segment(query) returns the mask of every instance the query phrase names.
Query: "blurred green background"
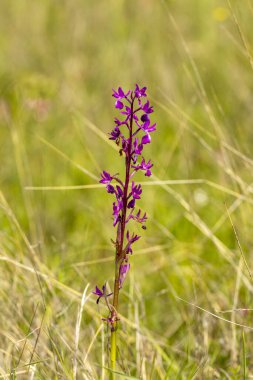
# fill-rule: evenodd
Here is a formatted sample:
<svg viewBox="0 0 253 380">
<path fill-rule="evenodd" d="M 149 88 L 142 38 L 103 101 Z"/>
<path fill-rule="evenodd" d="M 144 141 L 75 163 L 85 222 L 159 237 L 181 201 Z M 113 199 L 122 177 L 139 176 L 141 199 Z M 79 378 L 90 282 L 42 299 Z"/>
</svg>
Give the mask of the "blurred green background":
<svg viewBox="0 0 253 380">
<path fill-rule="evenodd" d="M 106 316 L 104 305 L 96 306 L 94 296 L 90 296 L 83 307 L 81 325 L 78 331 L 82 293 L 88 283 L 87 295 L 98 285 L 113 283 L 113 248 L 109 240 L 115 236 L 111 220 L 111 197 L 101 188 L 77 189 L 68 187 L 97 184 L 101 171 L 122 172 L 123 162 L 106 138 L 113 125 L 113 118 L 117 115 L 111 95 L 111 88 L 132 89 L 136 83 L 148 87 L 148 93 L 155 107 L 153 118 L 159 125 L 144 155 L 155 163 L 151 185 L 144 188 L 141 206 L 149 215 L 148 225 L 131 258 L 131 270 L 121 294 L 121 317 L 118 372 L 138 379 L 241 379 L 253 377 L 252 344 L 252 249 L 252 165 L 253 130 L 252 126 L 253 6 L 251 1 L 192 0 L 188 1 L 61 0 L 27 1 L 1 0 L 0 7 L 0 261 L 0 377 L 14 379 L 107 379 L 108 333 L 99 316 Z"/>
</svg>

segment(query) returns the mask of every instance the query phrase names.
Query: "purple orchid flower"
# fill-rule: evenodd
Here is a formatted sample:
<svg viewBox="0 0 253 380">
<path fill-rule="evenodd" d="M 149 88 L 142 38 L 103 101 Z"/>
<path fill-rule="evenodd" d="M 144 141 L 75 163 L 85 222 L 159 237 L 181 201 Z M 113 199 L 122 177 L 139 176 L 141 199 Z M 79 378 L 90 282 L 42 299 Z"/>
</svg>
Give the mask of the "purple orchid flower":
<svg viewBox="0 0 253 380">
<path fill-rule="evenodd" d="M 115 104 L 115 108 L 119 109 L 123 109 L 124 105 L 123 102 L 119 101 L 121 100 L 116 100 Z"/>
<path fill-rule="evenodd" d="M 123 109 L 124 105 L 122 101 L 120 100 L 124 98 L 125 98 L 129 95 L 130 91 L 129 91 L 125 94 L 121 87 L 120 86 L 116 92 L 113 88 L 113 94 L 111 95 L 117 99 L 115 103 L 115 108 L 119 109 Z"/>
<path fill-rule="evenodd" d="M 131 114 L 132 112 L 130 107 L 126 106 L 125 109 L 125 111 L 122 111 L 121 114 L 123 115 L 127 115 L 128 117 L 132 115 Z"/>
<path fill-rule="evenodd" d="M 150 160 L 146 161 L 143 155 L 144 146 L 152 141 L 150 134 L 156 130 L 156 123 L 152 124 L 150 119 L 154 110 L 148 99 L 142 104 L 142 99 L 147 97 L 146 93 L 147 89 L 136 84 L 135 89 L 131 91 L 124 92 L 122 88 L 118 86 L 118 90 L 113 90 L 112 96 L 116 99 L 115 108 L 119 110 L 123 120 L 116 118 L 114 120 L 115 125 L 112 131 L 109 135 L 109 139 L 114 141 L 120 147 L 119 154 L 124 157 L 125 165 L 125 177 L 123 181 L 116 175 L 112 176 L 106 171 L 102 171 L 100 183 L 106 185 L 107 192 L 114 195 L 115 199 L 113 203 L 113 225 L 117 230 L 114 244 L 116 249 L 115 258 L 115 278 L 114 285 L 113 302 L 112 306 L 108 305 L 109 309 L 109 316 L 105 319 L 111 326 L 112 332 L 115 331 L 118 319 L 117 314 L 119 291 L 122 287 L 130 268 L 129 258 L 133 253 L 133 244 L 141 238 L 133 232 L 131 235 L 128 229 L 126 232 L 126 224 L 132 220 L 141 224 L 142 228 L 146 229 L 145 224 L 147 220 L 147 215 L 140 210 L 136 211 L 136 204 L 140 200 L 142 192 L 142 188 L 140 184 L 136 184 L 131 178 L 139 171 L 144 172 L 147 177 L 151 176 L 151 169 L 153 165 Z M 98 301 L 103 297 L 107 298 L 105 284 L 101 291 L 97 286 L 94 294 L 98 296 Z M 112 181 L 118 182 L 115 185 Z"/>
<path fill-rule="evenodd" d="M 138 98 L 142 97 L 146 97 L 147 96 L 146 93 L 147 87 L 140 88 L 138 84 L 136 84 L 136 87 L 134 93 L 135 91 L 135 96 Z"/>
<path fill-rule="evenodd" d="M 142 145 L 149 144 L 151 141 L 151 137 L 149 133 L 145 133 L 147 134 L 143 136 L 141 142 Z"/>
<path fill-rule="evenodd" d="M 113 140 L 117 140 L 120 136 L 120 129 L 117 127 L 115 127 L 112 132 L 109 133 L 110 138 L 108 139 Z"/>
<path fill-rule="evenodd" d="M 102 178 L 99 182 L 103 184 L 108 184 L 112 181 L 113 177 L 111 177 L 109 173 L 105 171 L 103 171 L 101 175 L 101 179 Z"/>
<path fill-rule="evenodd" d="M 127 274 L 130 269 L 130 264 L 128 263 L 124 264 L 121 264 L 120 267 L 119 285 L 120 288 L 122 288 L 122 286 Z"/>
<path fill-rule="evenodd" d="M 136 201 L 134 197 L 133 199 L 131 199 L 128 203 L 127 207 L 130 209 L 135 207 L 135 203 Z"/>
<path fill-rule="evenodd" d="M 134 199 L 140 199 L 140 196 L 142 192 L 142 189 L 140 183 L 139 185 L 135 185 L 134 180 L 132 183 L 132 195 Z"/>
<path fill-rule="evenodd" d="M 138 138 L 135 138 L 133 145 L 134 154 L 137 155 L 138 155 L 142 154 L 143 146 L 142 144 L 139 144 L 139 142 Z"/>
<path fill-rule="evenodd" d="M 115 91 L 113 88 L 113 94 L 111 95 L 117 99 L 122 99 L 128 97 L 128 96 L 130 93 L 130 91 L 129 91 L 126 93 L 125 94 L 121 87 L 120 88 L 119 86 L 118 91 Z"/>
<path fill-rule="evenodd" d="M 113 206 L 113 213 L 114 219 L 113 226 L 115 227 L 120 220 L 120 213 L 123 207 L 123 203 L 122 200 L 118 199 L 117 200 L 117 205 L 114 201 Z"/>
<path fill-rule="evenodd" d="M 141 117 L 141 121 L 144 123 L 148 121 L 150 121 L 149 116 L 148 114 L 143 114 Z"/>
<path fill-rule="evenodd" d="M 147 162 L 146 163 L 144 158 L 143 158 L 140 164 L 136 165 L 134 165 L 130 166 L 136 170 L 136 171 L 141 170 L 146 171 L 145 176 L 151 176 L 151 174 L 152 174 L 150 169 L 154 166 L 153 165 L 150 160 Z"/>
<path fill-rule="evenodd" d="M 129 253 L 132 254 L 133 252 L 131 247 L 134 242 L 140 239 L 140 236 L 136 235 L 133 233 L 131 237 L 129 231 L 127 231 L 126 237 L 128 242 L 125 248 L 126 253 L 129 254 Z"/>
<path fill-rule="evenodd" d="M 136 215 L 133 215 L 133 213 L 130 213 L 126 221 L 127 224 L 131 219 L 132 219 L 138 222 L 139 223 L 143 224 L 144 223 L 147 221 L 147 217 L 145 212 L 141 218 L 141 210 L 139 210 Z"/>
<path fill-rule="evenodd" d="M 106 186 L 107 192 L 112 194 L 115 193 L 115 189 L 113 185 L 109 184 Z"/>
<path fill-rule="evenodd" d="M 98 304 L 101 298 L 104 297 L 108 297 L 112 295 L 113 293 L 106 294 L 106 285 L 105 283 L 102 287 L 102 290 L 99 289 L 98 286 L 96 286 L 95 291 L 92 292 L 93 294 L 98 296 L 96 303 Z"/>
<path fill-rule="evenodd" d="M 117 190 L 117 198 L 122 198 L 123 196 L 123 192 L 122 188 L 118 185 L 116 186 Z"/>
<path fill-rule="evenodd" d="M 150 126 L 150 120 L 146 120 L 148 121 L 145 121 L 141 127 L 142 130 L 146 132 L 152 132 L 156 130 L 156 123 L 154 123 L 154 124 Z"/>
<path fill-rule="evenodd" d="M 103 284 L 102 289 L 101 291 L 98 287 L 99 286 L 96 286 L 95 291 L 91 292 L 94 294 L 98 296 L 99 297 L 103 297 L 105 288 L 105 284 L 104 286 Z"/>
<path fill-rule="evenodd" d="M 120 126 L 125 124 L 125 119 L 124 121 L 120 121 L 118 118 L 114 118 L 114 123 L 117 124 L 115 125 L 119 127 Z"/>
<path fill-rule="evenodd" d="M 150 102 L 148 101 L 142 106 L 142 110 L 147 114 L 153 113 L 154 112 L 153 110 L 153 106 L 150 106 Z"/>
</svg>

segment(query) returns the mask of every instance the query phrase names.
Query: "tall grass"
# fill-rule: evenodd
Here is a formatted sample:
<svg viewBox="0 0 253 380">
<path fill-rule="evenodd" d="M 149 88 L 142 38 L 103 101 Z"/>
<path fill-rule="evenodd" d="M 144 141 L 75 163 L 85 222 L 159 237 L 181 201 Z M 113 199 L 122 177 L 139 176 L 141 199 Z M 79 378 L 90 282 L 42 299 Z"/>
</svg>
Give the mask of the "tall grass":
<svg viewBox="0 0 253 380">
<path fill-rule="evenodd" d="M 101 274 L 112 287 L 113 273 L 111 269 L 113 254 L 110 243 L 111 225 L 104 223 L 105 210 L 110 210 L 110 201 L 97 182 L 101 170 L 109 166 L 120 172 L 123 168 L 115 161 L 105 133 L 110 129 L 112 117 L 111 88 L 120 84 L 131 87 L 137 82 L 147 85 L 155 101 L 158 132 L 149 154 L 156 159 L 154 175 L 146 186 L 141 206 L 149 211 L 149 234 L 137 244 L 130 275 L 122 292 L 122 307 L 118 379 L 240 379 L 253 377 L 252 316 L 252 218 L 253 187 L 252 174 L 252 82 L 252 2 L 197 1 L 148 1 L 128 2 L 121 0 L 60 2 L 31 2 L 2 0 L 0 6 L 0 227 L 0 379 L 107 379 L 108 332 L 99 317 L 103 313 L 89 294 Z"/>
</svg>

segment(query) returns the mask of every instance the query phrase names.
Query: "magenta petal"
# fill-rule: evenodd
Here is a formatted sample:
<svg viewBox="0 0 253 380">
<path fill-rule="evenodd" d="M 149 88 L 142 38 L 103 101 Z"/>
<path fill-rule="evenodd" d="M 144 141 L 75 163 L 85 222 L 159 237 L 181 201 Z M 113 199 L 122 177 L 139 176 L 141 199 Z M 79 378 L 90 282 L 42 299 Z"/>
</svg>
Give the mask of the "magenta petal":
<svg viewBox="0 0 253 380">
<path fill-rule="evenodd" d="M 121 264 L 120 269 L 120 276 L 119 280 L 120 284 L 120 288 L 121 288 L 128 272 L 130 268 L 130 264 L 128 263 L 126 264 Z"/>
<path fill-rule="evenodd" d="M 103 293 L 98 287 L 97 285 L 95 291 L 91 292 L 94 294 L 100 297 L 104 296 L 103 295 Z"/>
<path fill-rule="evenodd" d="M 114 186 L 110 184 L 108 184 L 106 188 L 107 188 L 107 192 L 113 194 L 115 191 Z"/>
<path fill-rule="evenodd" d="M 151 142 L 151 136 L 148 134 L 146 134 L 146 135 L 142 137 L 142 139 L 141 143 L 143 144 L 147 144 Z"/>
<path fill-rule="evenodd" d="M 123 103 L 119 100 L 118 99 L 115 103 L 115 108 L 120 109 L 122 109 L 124 107 Z"/>
<path fill-rule="evenodd" d="M 150 120 L 149 119 L 145 121 L 142 127 L 145 131 L 149 126 L 150 124 Z"/>
<path fill-rule="evenodd" d="M 99 182 L 103 184 L 107 184 L 111 182 L 113 178 L 112 178 L 108 172 L 104 171 L 101 174 L 101 178 L 102 178 Z"/>
<path fill-rule="evenodd" d="M 120 186 L 117 185 L 117 187 L 116 185 L 118 197 L 120 197 L 120 199 L 123 195 L 123 191 Z"/>
<path fill-rule="evenodd" d="M 121 87 L 118 88 L 118 93 L 121 98 L 123 98 L 125 95 Z"/>
<path fill-rule="evenodd" d="M 141 117 L 141 121 L 145 123 L 146 122 L 150 120 L 148 114 L 143 114 Z"/>
<path fill-rule="evenodd" d="M 135 199 L 133 199 L 128 203 L 127 207 L 130 208 L 134 208 L 135 204 Z"/>
</svg>

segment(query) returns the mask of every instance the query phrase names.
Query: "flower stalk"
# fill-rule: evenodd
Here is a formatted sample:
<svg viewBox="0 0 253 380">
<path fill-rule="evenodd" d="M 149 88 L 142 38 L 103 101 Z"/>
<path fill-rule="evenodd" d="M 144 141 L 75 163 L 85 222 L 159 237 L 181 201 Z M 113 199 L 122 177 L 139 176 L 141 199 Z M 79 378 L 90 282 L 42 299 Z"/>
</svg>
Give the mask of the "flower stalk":
<svg viewBox="0 0 253 380">
<path fill-rule="evenodd" d="M 145 225 L 147 217 L 145 212 L 142 216 L 140 209 L 136 212 L 136 202 L 141 198 L 142 190 L 141 185 L 136 184 L 132 179 L 135 174 L 139 171 L 144 171 L 146 176 L 150 176 L 153 165 L 150 160 L 146 162 L 142 154 L 145 145 L 151 143 L 151 138 L 150 133 L 156 130 L 156 124 L 151 125 L 150 119 L 150 115 L 153 111 L 153 106 L 150 106 L 149 101 L 143 102 L 143 98 L 146 98 L 146 87 L 140 88 L 137 84 L 134 90 L 125 93 L 120 86 L 117 91 L 113 90 L 113 97 L 116 98 L 115 107 L 123 116 L 123 120 L 115 119 L 115 127 L 109 135 L 111 139 L 120 147 L 119 154 L 125 157 L 125 177 L 123 182 L 117 175 L 112 175 L 105 171 L 102 172 L 100 183 L 105 184 L 108 193 L 113 194 L 115 198 L 115 202 L 113 202 L 113 226 L 117 228 L 115 244 L 115 267 L 114 286 L 113 293 L 107 295 L 106 286 L 104 284 L 101 291 L 97 286 L 93 293 L 98 296 L 97 304 L 101 298 L 105 298 L 109 313 L 108 317 L 104 319 L 110 327 L 111 333 L 111 351 L 110 358 L 112 371 L 110 376 L 111 380 L 115 380 L 115 374 L 117 354 L 117 330 L 119 318 L 118 314 L 120 290 L 130 268 L 129 257 L 133 252 L 132 245 L 141 237 L 130 232 L 126 225 L 133 220 L 141 224 L 142 228 L 146 229 Z M 112 304 L 108 303 L 108 298 L 113 295 Z"/>
</svg>

